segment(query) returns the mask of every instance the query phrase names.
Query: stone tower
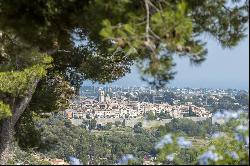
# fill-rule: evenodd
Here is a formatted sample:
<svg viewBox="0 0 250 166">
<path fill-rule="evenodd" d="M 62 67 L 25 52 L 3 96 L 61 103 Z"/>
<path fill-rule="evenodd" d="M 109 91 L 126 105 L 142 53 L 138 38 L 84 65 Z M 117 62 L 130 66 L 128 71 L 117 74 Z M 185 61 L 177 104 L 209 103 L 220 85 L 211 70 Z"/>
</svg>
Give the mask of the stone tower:
<svg viewBox="0 0 250 166">
<path fill-rule="evenodd" d="M 100 90 L 99 93 L 99 102 L 104 102 L 105 100 L 104 91 Z"/>
</svg>

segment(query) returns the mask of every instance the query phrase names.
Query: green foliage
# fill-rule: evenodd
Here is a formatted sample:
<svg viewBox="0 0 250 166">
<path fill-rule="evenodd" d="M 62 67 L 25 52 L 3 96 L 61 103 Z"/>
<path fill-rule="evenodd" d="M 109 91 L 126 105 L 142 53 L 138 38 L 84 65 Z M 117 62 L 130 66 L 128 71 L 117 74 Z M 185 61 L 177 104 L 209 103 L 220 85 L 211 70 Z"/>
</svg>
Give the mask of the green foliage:
<svg viewBox="0 0 250 166">
<path fill-rule="evenodd" d="M 191 147 L 182 149 L 177 141 L 177 135 L 175 134 L 172 136 L 173 142 L 165 145 L 158 151 L 158 161 L 162 163 L 169 164 L 188 164 L 223 165 L 240 165 L 249 164 L 249 126 L 248 128 L 249 119 L 244 115 L 237 119 L 232 119 L 224 124 L 220 125 L 218 129 L 213 131 L 214 134 L 216 130 L 218 134 L 211 137 L 205 139 L 207 143 L 202 144 L 198 144 L 195 142 L 196 138 L 191 140 L 193 144 Z M 174 156 L 171 160 L 166 159 L 166 156 L 170 154 L 174 154 Z"/>
<path fill-rule="evenodd" d="M 52 158 L 59 158 L 67 160 L 69 156 L 77 156 L 78 158 L 78 153 L 86 153 L 88 144 L 83 144 L 88 138 L 88 136 L 85 130 L 79 127 L 78 128 L 72 125 L 68 125 L 68 121 L 69 120 L 57 119 L 50 118 L 48 119 L 43 119 L 39 120 L 36 124 L 37 128 L 41 131 L 41 143 L 39 146 L 39 151 L 43 153 Z M 71 124 L 70 120 L 69 124 Z"/>
<path fill-rule="evenodd" d="M 96 128 L 96 124 L 98 122 L 94 119 L 91 119 L 89 122 L 89 130 L 95 129 Z"/>
<path fill-rule="evenodd" d="M 167 133 L 172 132 L 184 132 L 186 135 L 191 136 L 205 137 L 206 135 L 211 133 L 212 131 L 216 129 L 216 127 L 212 125 L 211 120 L 209 119 L 205 121 L 194 122 L 194 121 L 190 119 L 183 118 L 181 119 L 172 119 L 170 123 L 166 124 L 165 125 L 164 127 L 160 127 L 158 131 L 161 135 L 162 136 Z"/>
<path fill-rule="evenodd" d="M 236 43 L 244 37 L 243 28 L 248 20 L 247 12 L 243 6 L 239 7 L 233 6 L 231 8 L 225 5 L 226 1 L 222 1 L 214 3 L 210 1 L 205 1 L 198 3 L 194 1 L 173 1 L 168 3 L 164 2 L 148 1 L 144 1 L 144 5 L 148 5 L 149 10 L 138 8 L 139 4 L 134 3 L 134 7 L 130 6 L 131 0 L 130 3 L 123 3 L 119 4 L 129 11 L 119 10 L 115 14 L 119 17 L 120 15 L 120 20 L 112 19 L 102 18 L 102 28 L 100 31 L 100 35 L 107 40 L 111 40 L 115 43 L 110 50 L 112 51 L 121 48 L 131 56 L 136 56 L 135 59 L 139 62 L 138 65 L 144 75 L 152 76 L 155 79 L 151 80 L 144 77 L 142 79 L 156 86 L 161 86 L 169 80 L 173 79 L 174 72 L 172 70 L 174 64 L 171 57 L 173 54 L 186 55 L 190 57 L 191 62 L 198 63 L 203 61 L 207 52 L 205 47 L 205 43 L 196 38 L 203 32 L 207 32 L 220 41 L 222 45 L 228 47 L 235 46 Z M 113 12 L 116 7 L 112 7 L 111 3 L 107 3 L 106 6 L 105 14 L 114 14 Z M 226 15 L 230 17 L 230 21 L 227 21 Z M 243 31 L 238 31 L 239 26 Z M 237 37 L 235 31 L 240 34 Z M 231 33 L 227 33 L 229 29 Z M 130 50 L 134 50 L 132 54 Z M 145 13 L 143 17 L 143 12 Z"/>
<path fill-rule="evenodd" d="M 87 155 L 92 155 L 93 161 L 96 164 L 113 164 L 124 155 L 132 153 L 136 158 L 141 159 L 137 162 L 142 162 L 141 160 L 145 154 L 149 154 L 151 152 L 153 145 L 156 141 L 156 138 L 153 137 L 151 133 L 146 131 L 142 133 L 136 134 L 131 130 L 127 130 L 123 132 L 119 131 L 115 129 L 110 132 L 97 131 L 93 132 L 87 132 L 83 127 L 77 126 L 72 125 L 70 121 L 63 119 L 59 117 L 51 117 L 47 119 L 41 119 L 39 118 L 34 121 L 36 129 L 40 131 L 40 141 L 36 146 L 36 151 L 45 155 L 49 158 L 59 158 L 67 160 L 69 156 L 74 156 L 78 158 L 85 164 L 91 159 Z M 24 134 L 28 132 L 26 131 Z M 27 143 L 28 141 L 24 142 Z"/>
<path fill-rule="evenodd" d="M 46 71 L 43 66 L 37 65 L 35 66 L 31 66 L 33 67 L 23 70 L 25 71 L 7 72 L 0 72 L 0 81 L 1 79 L 0 86 L 0 91 L 3 93 L 9 93 L 13 95 L 15 97 L 25 95 L 25 94 L 30 86 L 31 83 L 37 78 L 39 78 L 45 75 L 46 73 Z"/>
<path fill-rule="evenodd" d="M 165 145 L 162 149 L 158 150 L 158 161 L 160 161 L 164 163 L 165 161 L 168 164 L 184 164 L 183 162 L 184 162 L 181 158 L 181 152 L 183 149 L 179 147 L 178 143 L 177 142 L 177 135 L 173 135 L 172 137 L 171 135 L 171 139 L 174 141 L 172 143 Z M 166 158 L 167 155 L 173 154 L 174 153 L 175 158 L 174 156 L 173 161 L 168 161 Z M 185 162 L 185 164 L 190 164 L 191 163 Z"/>
<path fill-rule="evenodd" d="M 113 123 L 109 122 L 103 127 L 105 131 L 106 130 L 110 130 L 112 128 L 112 124 Z"/>
<path fill-rule="evenodd" d="M 249 107 L 249 95 L 245 94 L 238 94 L 240 95 L 236 95 L 235 97 L 238 103 L 241 105 Z"/>
<path fill-rule="evenodd" d="M 17 141 L 19 146 L 23 149 L 27 149 L 32 148 L 39 147 L 41 143 L 40 137 L 41 137 L 39 129 L 36 128 L 33 120 L 34 116 L 36 120 L 38 117 L 30 111 L 28 110 L 26 110 L 18 121 L 15 127 L 16 132 L 15 135 Z M 29 135 L 29 137 L 26 136 Z"/>
<path fill-rule="evenodd" d="M 142 127 L 142 122 L 137 122 L 139 123 L 135 124 L 133 129 L 135 133 L 141 133 L 142 134 L 146 132 Z"/>
<path fill-rule="evenodd" d="M 30 111 L 37 112 L 35 113 L 53 112 L 57 112 L 67 108 L 69 104 L 69 100 L 74 94 L 74 90 L 70 87 L 69 82 L 62 78 L 64 77 L 58 74 L 51 74 L 49 75 L 48 75 L 38 83 L 37 88 L 28 107 Z"/>
<path fill-rule="evenodd" d="M 115 126 L 118 127 L 122 124 L 120 121 L 115 121 Z"/>
<path fill-rule="evenodd" d="M 44 56 L 41 60 L 40 64 L 34 65 L 30 67 L 26 68 L 22 71 L 12 71 L 10 72 L 6 71 L 0 72 L 0 90 L 1 94 L 0 98 L 1 103 L 0 115 L 1 113 L 0 119 L 10 116 L 10 108 L 7 107 L 1 100 L 5 100 L 5 102 L 9 104 L 6 100 L 9 98 L 22 97 L 26 95 L 31 86 L 34 82 L 36 79 L 40 79 L 44 76 L 45 76 L 47 72 L 46 69 L 51 66 L 49 66 L 49 62 L 50 64 L 52 60 L 50 56 Z"/>
<path fill-rule="evenodd" d="M 51 165 L 51 164 L 48 160 L 43 154 L 35 152 L 34 150 L 24 151 L 18 147 L 19 146 L 15 144 L 13 148 L 13 158 L 9 160 L 8 160 L 7 164 L 10 165 L 28 165 Z"/>
<path fill-rule="evenodd" d="M 11 112 L 9 105 L 6 104 L 1 101 L 0 102 L 0 119 L 2 119 L 12 115 Z"/>
<path fill-rule="evenodd" d="M 156 119 L 155 115 L 153 111 L 148 111 L 146 114 L 146 119 L 149 120 L 155 120 Z"/>
<path fill-rule="evenodd" d="M 212 163 L 219 165 L 223 164 L 236 165 L 249 164 L 249 156 L 248 151 L 244 145 L 244 142 L 240 142 L 236 140 L 234 134 L 230 133 L 220 138 L 212 140 L 210 144 L 210 147 L 214 147 L 216 148 L 212 151 L 222 156 L 222 159 L 217 161 L 218 162 L 212 162 L 211 160 L 210 164 L 214 164 Z M 230 154 L 230 153 L 234 152 L 239 156 L 236 158 L 232 157 Z M 209 149 L 209 147 L 206 148 Z M 204 150 L 203 151 L 204 153 Z"/>
<path fill-rule="evenodd" d="M 108 19 L 104 20 L 103 19 L 102 25 L 106 28 L 104 28 L 100 31 L 100 35 L 104 37 L 105 38 L 112 38 L 113 36 L 112 30 L 111 23 Z"/>
<path fill-rule="evenodd" d="M 161 12 L 158 12 L 152 16 L 152 29 L 156 34 L 162 38 L 167 38 L 161 42 L 166 44 L 167 49 L 172 50 L 170 51 L 178 49 L 177 48 L 177 47 L 181 47 L 185 46 L 185 45 L 190 38 L 193 30 L 192 27 L 192 20 L 189 18 L 185 16 L 187 12 L 187 4 L 183 2 L 181 2 L 181 3 L 177 5 L 177 11 L 166 9 Z M 163 27 L 165 28 L 160 28 Z"/>
<path fill-rule="evenodd" d="M 156 113 L 155 117 L 156 115 L 156 118 L 165 119 L 171 119 L 172 118 L 169 113 L 165 112 L 165 114 L 162 110 L 160 113 Z"/>
<path fill-rule="evenodd" d="M 248 123 L 241 120 L 230 121 L 216 129 L 207 121 L 192 124 L 188 119 L 182 126 L 185 130 L 181 129 L 189 135 L 201 135 L 205 132 L 210 133 L 209 128 L 213 128 L 213 132 L 217 131 L 221 131 L 227 134 L 222 137 L 215 138 L 211 137 L 200 139 L 196 137 L 188 137 L 185 139 L 192 142 L 192 146 L 188 148 L 182 148 L 177 140 L 184 134 L 174 129 L 166 131 L 160 130 L 158 131 L 163 131 L 162 136 L 170 132 L 176 134 L 172 134 L 172 138 L 173 142 L 165 145 L 162 149 L 154 149 L 158 139 L 157 132 L 143 130 L 143 132 L 139 132 L 128 130 L 122 132 L 117 128 L 110 131 L 98 131 L 88 132 L 83 128 L 72 125 L 70 121 L 59 117 L 52 117 L 48 119 L 35 119 L 36 128 L 40 130 L 40 143 L 36 147 L 38 152 L 43 154 L 50 158 L 61 158 L 67 160 L 69 156 L 74 156 L 80 159 L 83 163 L 87 163 L 91 159 L 86 156 L 92 155 L 93 162 L 96 164 L 113 164 L 125 154 L 133 154 L 137 160 L 133 161 L 138 164 L 142 164 L 143 156 L 150 154 L 157 154 L 157 162 L 164 164 L 173 164 L 177 165 L 182 164 L 199 164 L 199 159 L 202 154 L 209 150 L 223 157 L 223 160 L 213 161 L 209 161 L 209 164 L 245 164 L 249 159 L 247 148 L 244 141 L 236 141 L 234 132 L 237 125 Z M 197 133 L 190 133 L 191 131 L 187 128 L 191 126 L 190 124 L 198 126 L 207 130 L 200 132 L 199 128 L 189 128 L 193 130 L 198 130 Z M 248 136 L 249 129 L 246 131 L 235 131 L 238 133 L 243 134 L 243 138 Z M 234 160 L 229 152 L 234 152 L 238 154 L 239 158 Z M 174 160 L 166 160 L 166 156 L 174 153 Z M 141 128 L 141 124 L 139 123 L 133 128 Z M 178 126 L 178 123 L 182 124 L 181 122 L 175 122 Z M 181 127 L 176 126 L 177 129 Z"/>
<path fill-rule="evenodd" d="M 56 61 L 55 65 L 57 69 L 65 72 L 66 68 L 71 67 L 74 71 L 70 79 L 73 83 L 73 77 L 89 78 L 102 83 L 116 79 L 130 71 L 127 62 L 134 63 L 136 62 L 144 75 L 152 77 L 153 80 L 145 78 L 143 79 L 157 86 L 162 86 L 169 80 L 173 79 L 175 72 L 173 71 L 174 63 L 171 57 L 175 54 L 184 55 L 190 58 L 191 62 L 198 63 L 205 59 L 206 52 L 205 42 L 197 38 L 204 33 L 208 34 L 219 41 L 223 47 L 232 47 L 238 44 L 240 40 L 246 36 L 245 31 L 248 20 L 248 3 L 242 3 L 242 1 L 233 1 L 229 7 L 226 0 L 215 2 L 208 0 L 198 2 L 194 0 L 186 1 L 182 1 L 174 0 L 170 2 L 160 1 L 139 1 L 123 0 L 118 2 L 110 0 L 106 1 L 101 0 L 85 1 L 66 1 L 63 3 L 50 0 L 42 1 L 35 3 L 28 0 L 18 2 L 1 1 L 0 20 L 0 29 L 6 32 L 10 32 L 17 35 L 23 41 L 33 47 L 39 48 L 44 51 L 56 49 L 65 51 L 57 52 L 52 56 Z M 76 53 L 74 43 L 77 41 L 87 41 L 88 49 L 92 52 L 87 59 L 104 61 L 106 63 L 95 65 L 89 61 L 82 61 L 84 53 L 87 49 L 80 54 Z M 96 72 L 91 71 L 98 65 L 98 69 L 107 70 L 108 63 L 112 69 L 110 73 L 102 71 L 107 77 L 103 78 Z M 118 58 L 112 56 L 118 52 L 123 55 Z M 85 73 L 83 68 L 78 70 L 82 63 L 86 71 Z M 77 73 L 84 73 L 86 76 L 77 76 Z M 78 61 L 74 61 L 75 57 L 81 57 Z M 94 51 L 99 56 L 93 56 Z M 126 57 L 126 60 L 121 60 L 122 57 Z"/>
<path fill-rule="evenodd" d="M 133 128 L 142 127 L 142 122 L 139 122 L 133 126 L 135 127 Z"/>
</svg>

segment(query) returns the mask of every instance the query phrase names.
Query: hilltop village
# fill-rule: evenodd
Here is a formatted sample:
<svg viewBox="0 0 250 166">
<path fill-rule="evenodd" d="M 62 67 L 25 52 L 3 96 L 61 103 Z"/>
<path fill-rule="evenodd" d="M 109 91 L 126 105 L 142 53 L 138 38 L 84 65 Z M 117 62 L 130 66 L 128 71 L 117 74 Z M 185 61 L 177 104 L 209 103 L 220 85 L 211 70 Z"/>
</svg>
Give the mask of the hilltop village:
<svg viewBox="0 0 250 166">
<path fill-rule="evenodd" d="M 116 97 L 110 97 L 110 95 L 105 93 L 103 90 L 99 90 L 99 94 L 97 99 L 92 99 L 84 97 L 80 97 L 76 99 L 72 100 L 69 109 L 65 110 L 64 115 L 69 119 L 94 119 L 92 118 L 101 119 L 117 118 L 130 119 L 144 117 L 148 112 L 152 112 L 154 114 L 165 114 L 167 117 L 172 118 L 195 117 L 200 117 L 207 118 L 213 115 L 203 107 L 199 107 L 189 102 L 185 104 L 177 105 L 171 105 L 165 102 L 155 102 L 139 101 L 135 101 L 125 97 L 119 99 Z M 157 101 L 157 99 L 154 100 Z"/>
</svg>

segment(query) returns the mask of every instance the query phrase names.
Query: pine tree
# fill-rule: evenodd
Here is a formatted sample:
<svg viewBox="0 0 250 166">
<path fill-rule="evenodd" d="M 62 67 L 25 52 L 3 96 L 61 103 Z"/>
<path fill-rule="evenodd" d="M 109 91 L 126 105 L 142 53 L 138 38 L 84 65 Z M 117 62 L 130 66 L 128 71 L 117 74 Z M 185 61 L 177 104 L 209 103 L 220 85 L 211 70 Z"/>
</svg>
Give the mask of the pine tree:
<svg viewBox="0 0 250 166">
<path fill-rule="evenodd" d="M 249 5 L 240 1 L 232 1 L 232 6 L 227 6 L 226 0 L 216 1 L 206 0 L 202 1 L 192 0 L 186 1 L 172 0 L 174 1 L 142 0 L 135 1 L 129 0 L 115 1 L 111 0 L 105 1 L 101 0 L 67 1 L 42 0 L 37 1 L 27 0 L 0 0 L 0 120 L 0 164 L 6 163 L 9 146 L 15 132 L 14 126 L 24 111 L 41 112 L 59 111 L 66 107 L 68 99 L 73 95 L 71 85 L 77 93 L 83 80 L 88 79 L 102 83 L 110 82 L 120 78 L 130 71 L 131 65 L 136 64 L 142 72 L 144 80 L 157 87 L 162 87 L 170 80 L 174 78 L 175 73 L 172 69 L 175 65 L 172 58 L 174 54 L 189 57 L 191 62 L 198 63 L 204 60 L 207 52 L 205 42 L 197 38 L 205 32 L 221 43 L 222 47 L 234 47 L 246 36 L 245 32 L 249 15 Z"/>
</svg>

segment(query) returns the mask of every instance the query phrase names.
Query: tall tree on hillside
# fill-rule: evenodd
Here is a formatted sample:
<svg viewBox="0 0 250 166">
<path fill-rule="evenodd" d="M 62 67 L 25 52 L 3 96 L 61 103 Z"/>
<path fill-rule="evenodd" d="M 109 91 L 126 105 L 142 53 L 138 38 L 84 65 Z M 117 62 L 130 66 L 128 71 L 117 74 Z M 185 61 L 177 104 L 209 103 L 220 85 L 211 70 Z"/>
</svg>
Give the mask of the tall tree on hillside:
<svg viewBox="0 0 250 166">
<path fill-rule="evenodd" d="M 229 6 L 226 0 L 217 1 L 207 0 L 202 1 L 192 0 L 173 0 L 169 1 L 163 0 L 122 0 L 118 1 L 108 0 L 86 0 L 82 1 L 72 0 L 55 1 L 51 0 L 0 0 L 0 120 L 0 165 L 7 162 L 9 151 L 9 146 L 13 138 L 14 126 L 24 111 L 40 113 L 46 111 L 58 111 L 67 106 L 68 100 L 72 94 L 70 86 L 74 86 L 75 93 L 85 78 L 102 83 L 113 81 L 125 75 L 129 71 L 132 64 L 136 64 L 141 69 L 144 80 L 157 87 L 161 87 L 174 77 L 173 64 L 173 55 L 188 56 L 192 62 L 199 63 L 205 59 L 206 51 L 205 42 L 198 38 L 205 33 L 213 37 L 221 43 L 222 47 L 234 47 L 246 36 L 245 32 L 249 9 L 248 1 L 232 0 Z"/>
</svg>

